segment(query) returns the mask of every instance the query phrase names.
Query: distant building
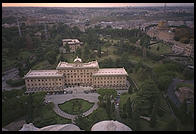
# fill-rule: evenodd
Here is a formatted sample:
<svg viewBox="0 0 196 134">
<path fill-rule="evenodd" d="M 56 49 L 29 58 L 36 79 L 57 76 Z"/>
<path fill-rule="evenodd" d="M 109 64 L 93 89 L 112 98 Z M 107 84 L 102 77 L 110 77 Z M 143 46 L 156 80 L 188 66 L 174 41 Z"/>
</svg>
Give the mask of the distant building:
<svg viewBox="0 0 196 134">
<path fill-rule="evenodd" d="M 157 28 L 159 29 L 157 30 L 169 30 L 168 24 L 167 21 L 160 21 L 158 24 Z"/>
<path fill-rule="evenodd" d="M 172 51 L 177 54 L 182 54 L 186 56 L 190 56 L 194 57 L 194 50 L 193 45 L 189 44 L 176 44 L 172 46 Z"/>
<path fill-rule="evenodd" d="M 191 89 L 187 87 L 183 87 L 179 88 L 179 90 L 175 92 L 176 95 L 179 99 L 181 103 L 185 100 L 185 99 L 189 101 L 194 102 L 193 99 L 194 101 L 194 90 Z"/>
<path fill-rule="evenodd" d="M 77 57 L 74 61 L 74 63 L 61 62 L 57 65 L 56 70 L 31 70 L 24 76 L 26 88 L 27 88 L 27 92 L 31 92 L 44 91 L 48 92 L 57 91 L 64 91 L 64 87 L 81 86 L 91 86 L 95 88 L 95 89 L 100 88 L 124 89 L 127 89 L 127 78 L 128 74 L 124 68 L 106 68 L 100 69 L 97 61 L 94 61 L 86 63 L 82 63 L 81 59 Z"/>
<path fill-rule="evenodd" d="M 76 52 L 77 49 L 80 48 L 83 43 L 81 42 L 77 39 L 63 39 L 62 42 L 63 42 L 63 46 L 68 45 L 70 49 L 70 52 Z"/>
</svg>

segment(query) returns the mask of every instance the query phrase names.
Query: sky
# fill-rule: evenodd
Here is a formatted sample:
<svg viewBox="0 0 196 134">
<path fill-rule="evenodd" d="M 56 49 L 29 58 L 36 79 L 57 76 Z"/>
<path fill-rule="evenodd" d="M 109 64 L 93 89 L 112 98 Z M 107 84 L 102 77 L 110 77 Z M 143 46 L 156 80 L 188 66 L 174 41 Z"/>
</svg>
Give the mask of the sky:
<svg viewBox="0 0 196 134">
<path fill-rule="evenodd" d="M 134 7 L 145 6 L 162 6 L 165 4 L 163 3 L 2 3 L 2 6 L 5 7 L 123 7 L 130 6 Z M 167 3 L 167 6 L 194 6 L 194 3 Z"/>
</svg>

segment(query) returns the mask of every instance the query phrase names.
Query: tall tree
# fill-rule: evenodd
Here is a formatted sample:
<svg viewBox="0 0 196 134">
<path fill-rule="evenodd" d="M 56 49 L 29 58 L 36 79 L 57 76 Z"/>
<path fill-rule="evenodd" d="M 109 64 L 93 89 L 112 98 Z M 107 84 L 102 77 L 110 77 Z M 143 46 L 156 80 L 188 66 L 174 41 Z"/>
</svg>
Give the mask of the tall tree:
<svg viewBox="0 0 196 134">
<path fill-rule="evenodd" d="M 129 97 L 126 103 L 126 111 L 128 118 L 132 118 L 132 109 L 130 101 L 130 97 Z"/>
</svg>

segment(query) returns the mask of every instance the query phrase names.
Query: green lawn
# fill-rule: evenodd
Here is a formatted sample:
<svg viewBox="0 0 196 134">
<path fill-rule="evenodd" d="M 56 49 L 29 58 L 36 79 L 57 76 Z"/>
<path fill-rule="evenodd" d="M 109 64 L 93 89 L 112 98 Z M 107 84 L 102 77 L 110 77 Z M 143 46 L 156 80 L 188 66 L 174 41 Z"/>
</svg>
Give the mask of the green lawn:
<svg viewBox="0 0 196 134">
<path fill-rule="evenodd" d="M 177 91 L 180 87 L 187 87 L 194 90 L 194 84 L 182 83 L 178 83 L 176 86 Z"/>
<path fill-rule="evenodd" d="M 152 45 L 150 51 L 154 53 L 159 55 L 164 54 L 171 53 L 172 51 L 170 47 L 162 43 L 157 43 L 159 44 Z M 157 51 L 157 47 L 159 47 L 159 51 Z"/>
<path fill-rule="evenodd" d="M 80 114 L 87 111 L 88 110 L 95 104 L 93 103 L 91 103 L 85 100 L 81 99 L 73 99 L 71 100 L 59 105 L 60 109 L 66 112 L 66 113 L 73 114 L 73 115 Z"/>
</svg>

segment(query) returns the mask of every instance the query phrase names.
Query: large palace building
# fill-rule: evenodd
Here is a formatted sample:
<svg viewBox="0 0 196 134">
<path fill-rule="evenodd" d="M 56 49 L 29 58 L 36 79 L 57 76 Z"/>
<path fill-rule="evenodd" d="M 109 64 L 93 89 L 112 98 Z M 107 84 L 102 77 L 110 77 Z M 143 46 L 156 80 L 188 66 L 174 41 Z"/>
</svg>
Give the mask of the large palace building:
<svg viewBox="0 0 196 134">
<path fill-rule="evenodd" d="M 55 91 L 64 91 L 65 87 L 80 86 L 90 86 L 96 89 L 99 88 L 105 88 L 122 89 L 126 89 L 127 87 L 127 78 L 128 74 L 124 68 L 106 68 L 100 69 L 97 61 L 94 61 L 86 63 L 82 63 L 81 59 L 77 57 L 74 61 L 74 63 L 60 62 L 56 68 L 56 70 L 30 70 L 24 77 L 27 90 L 27 92 L 31 92 L 44 91 L 48 92 Z"/>
</svg>

